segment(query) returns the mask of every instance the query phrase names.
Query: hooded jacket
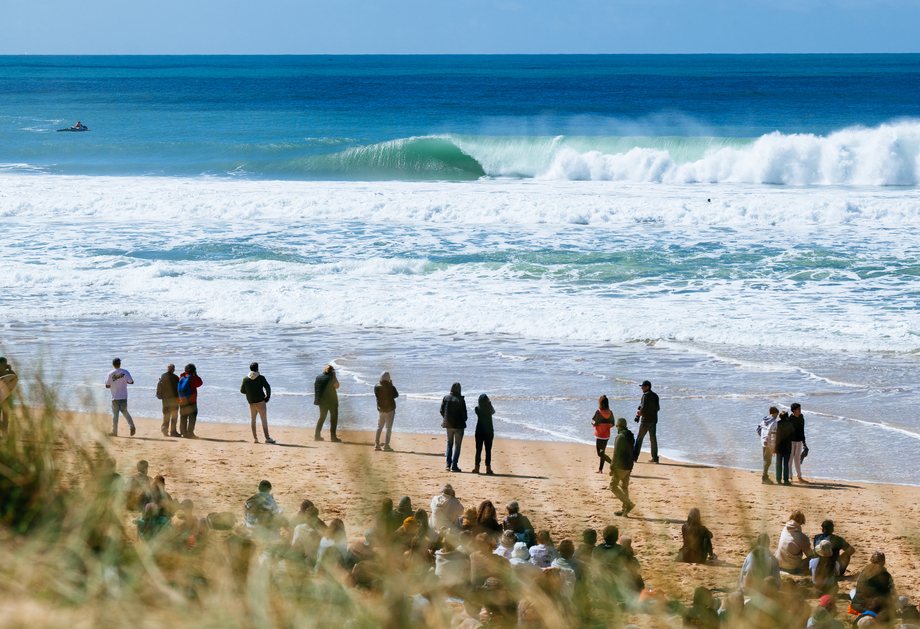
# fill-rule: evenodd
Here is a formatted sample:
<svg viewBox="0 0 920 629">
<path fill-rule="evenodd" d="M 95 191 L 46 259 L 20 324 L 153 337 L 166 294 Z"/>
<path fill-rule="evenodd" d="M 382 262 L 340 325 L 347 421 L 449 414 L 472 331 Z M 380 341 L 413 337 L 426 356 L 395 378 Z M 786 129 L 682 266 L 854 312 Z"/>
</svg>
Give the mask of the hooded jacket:
<svg viewBox="0 0 920 629">
<path fill-rule="evenodd" d="M 250 404 L 258 403 L 264 401 L 270 397 L 271 393 L 271 388 L 266 379 L 262 375 L 257 372 L 250 372 L 249 376 L 243 379 L 240 392 L 246 395 L 247 401 Z"/>
<path fill-rule="evenodd" d="M 455 382 L 451 387 L 450 394 L 444 397 L 441 404 L 440 413 L 443 419 L 442 428 L 459 429 L 465 429 L 468 415 L 464 397 L 461 394 L 461 385 Z"/>
<path fill-rule="evenodd" d="M 780 537 L 775 555 L 781 569 L 788 571 L 795 571 L 807 560 L 811 552 L 811 543 L 808 537 L 802 533 L 800 525 L 794 521 L 789 521 L 785 525 Z"/>
<path fill-rule="evenodd" d="M 762 443 L 762 447 L 772 450 L 776 449 L 777 423 L 778 419 L 771 416 L 767 415 L 757 427 L 757 432 L 760 437 Z"/>
<path fill-rule="evenodd" d="M 771 554 L 768 548 L 757 546 L 749 553 L 744 562 L 739 576 L 738 587 L 747 595 L 759 589 L 765 578 L 772 576 L 777 582 L 781 583 L 779 564 L 775 556 Z"/>
<path fill-rule="evenodd" d="M 478 404 L 474 409 L 477 416 L 477 423 L 475 431 L 476 436 L 485 437 L 494 437 L 494 430 L 492 418 L 495 412 L 490 400 L 486 394 L 481 394 L 478 399 Z"/>
<path fill-rule="evenodd" d="M 399 395 L 397 390 L 391 381 L 385 381 L 381 380 L 374 388 L 374 392 L 377 402 L 377 408 L 378 412 L 391 412 L 396 410 L 395 400 Z"/>
<path fill-rule="evenodd" d="M 469 585 L 471 574 L 470 561 L 468 557 L 458 550 L 450 550 L 440 549 L 435 554 L 435 573 L 443 586 L 454 586 Z"/>
<path fill-rule="evenodd" d="M 459 500 L 455 497 L 441 493 L 433 498 L 431 504 L 431 515 L 429 519 L 430 526 L 433 530 L 438 531 L 442 528 L 446 527 L 451 528 L 457 528 L 459 524 L 459 518 L 463 515 L 464 509 Z"/>
</svg>

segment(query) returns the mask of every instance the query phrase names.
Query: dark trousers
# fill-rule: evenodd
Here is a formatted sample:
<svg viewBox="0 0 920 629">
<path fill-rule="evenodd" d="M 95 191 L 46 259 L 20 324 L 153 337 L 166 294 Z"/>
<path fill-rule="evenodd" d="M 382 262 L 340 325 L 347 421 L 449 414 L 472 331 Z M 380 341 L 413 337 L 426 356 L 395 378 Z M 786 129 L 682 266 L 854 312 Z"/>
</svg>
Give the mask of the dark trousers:
<svg viewBox="0 0 920 629">
<path fill-rule="evenodd" d="M 605 454 L 605 451 L 608 443 L 608 439 L 602 439 L 598 438 L 596 441 L 596 448 L 598 456 L 600 459 L 600 463 L 599 470 L 603 471 L 605 462 L 612 463 L 611 458 Z"/>
<path fill-rule="evenodd" d="M 635 442 L 633 455 L 634 461 L 638 461 L 639 456 L 645 435 L 648 434 L 650 439 L 652 461 L 658 461 L 657 424 L 646 423 L 642 422 L 639 427 Z"/>
<path fill-rule="evenodd" d="M 784 482 L 789 482 L 789 479 L 791 452 L 787 453 L 781 453 L 777 452 L 776 459 L 776 471 L 777 483 Z"/>
<path fill-rule="evenodd" d="M 475 467 L 479 467 L 480 465 L 483 447 L 485 447 L 485 464 L 487 468 L 491 467 L 491 453 L 494 436 L 493 434 L 484 434 L 476 433 L 475 438 L 476 444 Z"/>
<path fill-rule="evenodd" d="M 188 405 L 184 405 L 179 408 L 179 420 L 180 428 L 179 432 L 184 436 L 190 434 L 194 434 L 198 411 L 197 404 L 190 404 Z"/>
<path fill-rule="evenodd" d="M 321 404 L 319 406 L 319 418 L 316 425 L 315 436 L 317 437 L 321 436 L 321 432 L 324 424 L 327 413 L 328 413 L 330 420 L 330 433 L 332 438 L 336 438 L 337 423 L 338 417 L 338 406 L 328 406 Z"/>
<path fill-rule="evenodd" d="M 177 432 L 178 409 L 178 402 L 175 400 L 168 400 L 164 399 L 162 403 L 163 421 L 161 427 L 161 431 L 165 434 Z"/>
</svg>

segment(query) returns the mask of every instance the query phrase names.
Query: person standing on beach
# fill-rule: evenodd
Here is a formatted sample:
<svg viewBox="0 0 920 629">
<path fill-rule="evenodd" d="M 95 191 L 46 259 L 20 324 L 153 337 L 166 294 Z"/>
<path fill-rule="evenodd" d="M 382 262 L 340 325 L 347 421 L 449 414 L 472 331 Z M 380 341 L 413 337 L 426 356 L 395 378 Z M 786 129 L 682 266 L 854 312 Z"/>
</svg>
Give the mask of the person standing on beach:
<svg viewBox="0 0 920 629">
<path fill-rule="evenodd" d="M 495 413 L 494 408 L 488 396 L 483 393 L 478 397 L 478 404 L 475 408 L 474 411 L 477 416 L 477 422 L 475 430 L 476 452 L 473 473 L 478 475 L 480 472 L 481 454 L 484 446 L 485 450 L 485 466 L 487 475 L 494 475 L 491 466 L 491 454 L 494 437 L 494 428 L 492 418 Z"/>
<path fill-rule="evenodd" d="M 787 412 L 781 412 L 776 427 L 775 447 L 776 457 L 776 480 L 777 484 L 790 485 L 789 476 L 789 466 L 792 447 L 792 438 L 794 431 L 794 427 Z"/>
<path fill-rule="evenodd" d="M 340 387 L 336 375 L 335 370 L 331 365 L 327 365 L 322 373 L 316 378 L 314 388 L 314 404 L 319 406 L 319 418 L 316 425 L 314 441 L 325 441 L 321 434 L 327 413 L 330 419 L 330 442 L 342 442 L 336 435 L 338 416 L 338 399 L 336 390 Z"/>
<path fill-rule="evenodd" d="M 166 372 L 162 374 L 158 382 L 156 392 L 156 397 L 161 400 L 162 404 L 163 422 L 161 426 L 161 431 L 164 436 L 179 437 L 181 436 L 177 430 L 178 410 L 178 388 L 179 378 L 175 373 L 175 364 L 168 364 Z"/>
<path fill-rule="evenodd" d="M 592 423 L 596 440 L 596 451 L 600 460 L 599 464 L 599 468 L 595 473 L 602 473 L 604 468 L 604 462 L 611 463 L 611 459 L 605 452 L 610 436 L 611 429 L 615 422 L 612 413 L 609 409 L 609 402 L 606 395 L 602 395 L 599 399 L 598 403 L 599 407 L 592 419 Z"/>
<path fill-rule="evenodd" d="M 121 369 L 121 359 L 116 357 L 111 361 L 114 368 L 107 376 L 105 383 L 105 387 L 111 391 L 112 399 L 112 410 L 113 414 L 112 425 L 112 430 L 108 436 L 117 436 L 119 412 L 123 414 L 129 426 L 131 436 L 136 435 L 136 429 L 132 418 L 127 408 L 127 385 L 135 383 L 127 370 Z"/>
<path fill-rule="evenodd" d="M 186 365 L 184 371 L 181 375 L 177 386 L 180 420 L 180 433 L 183 438 L 192 439 L 198 438 L 194 431 L 196 425 L 198 412 L 197 399 L 197 390 L 203 383 L 201 379 L 197 374 L 196 366 L 190 363 Z"/>
<path fill-rule="evenodd" d="M 379 413 L 378 427 L 375 436 L 375 451 L 381 451 L 392 452 L 393 450 L 390 446 L 390 441 L 396 408 L 395 399 L 400 395 L 393 384 L 389 371 L 384 371 L 380 377 L 380 381 L 374 388 L 374 392 L 377 402 L 377 409 Z M 386 429 L 385 440 L 381 447 L 381 436 L 384 428 Z"/>
<path fill-rule="evenodd" d="M 443 398 L 439 413 L 443 419 L 442 427 L 446 429 L 447 435 L 446 460 L 446 469 L 452 472 L 462 472 L 458 466 L 463 436 L 468 416 L 464 398 L 461 394 L 461 386 L 458 382 L 451 386 L 450 393 Z"/>
<path fill-rule="evenodd" d="M 613 457 L 610 463 L 610 474 L 611 478 L 609 489 L 622 502 L 622 510 L 615 514 L 624 517 L 636 507 L 629 497 L 629 485 L 630 477 L 634 464 L 634 437 L 628 429 L 627 419 L 619 418 L 616 423 L 617 433 L 615 440 Z"/>
<path fill-rule="evenodd" d="M 762 484 L 773 484 L 769 477 L 769 472 L 776 446 L 776 426 L 779 413 L 777 407 L 769 407 L 768 416 L 764 417 L 762 421 L 758 426 L 756 430 L 761 439 L 762 447 L 763 465 Z"/>
<path fill-rule="evenodd" d="M 4 433 L 8 430 L 10 417 L 10 413 L 12 406 L 12 388 L 4 389 L 10 393 L 6 397 L 0 400 L 0 433 Z M 7 376 L 16 376 L 5 357 L 0 357 L 0 377 Z"/>
<path fill-rule="evenodd" d="M 271 388 L 264 376 L 259 373 L 259 364 L 253 361 L 250 365 L 250 373 L 242 381 L 240 393 L 245 394 L 249 405 L 251 418 L 251 426 L 254 442 L 258 444 L 256 419 L 260 414 L 265 443 L 274 444 L 275 442 L 269 435 L 266 411 L 266 407 L 271 395 Z"/>
<path fill-rule="evenodd" d="M 802 477 L 801 466 L 803 450 L 805 446 L 805 426 L 804 417 L 801 412 L 801 405 L 798 403 L 793 403 L 790 408 L 791 412 L 791 419 L 794 429 L 792 440 L 792 444 L 791 456 L 792 466 L 797 478 L 798 482 L 803 483 L 809 482 Z"/>
<path fill-rule="evenodd" d="M 633 456 L 634 462 L 638 460 L 645 434 L 649 435 L 651 450 L 651 463 L 659 463 L 658 452 L 657 431 L 658 413 L 660 409 L 659 395 L 652 391 L 650 381 L 646 380 L 641 384 L 642 396 L 635 420 L 640 423 L 638 434 L 636 438 Z"/>
</svg>

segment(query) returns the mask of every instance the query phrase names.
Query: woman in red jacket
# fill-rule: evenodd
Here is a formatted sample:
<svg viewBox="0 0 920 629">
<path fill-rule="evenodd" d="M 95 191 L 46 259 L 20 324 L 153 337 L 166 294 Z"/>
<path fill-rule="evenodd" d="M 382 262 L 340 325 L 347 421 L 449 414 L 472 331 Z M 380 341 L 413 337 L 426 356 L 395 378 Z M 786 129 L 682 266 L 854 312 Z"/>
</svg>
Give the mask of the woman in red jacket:
<svg viewBox="0 0 920 629">
<path fill-rule="evenodd" d="M 596 448 L 600 463 L 597 472 L 602 474 L 605 462 L 611 463 L 611 458 L 605 454 L 608 441 L 610 437 L 611 427 L 614 425 L 615 421 L 609 408 L 609 403 L 606 395 L 602 395 L 599 399 L 599 408 L 595 413 L 592 419 L 592 423 L 596 439 Z"/>
</svg>

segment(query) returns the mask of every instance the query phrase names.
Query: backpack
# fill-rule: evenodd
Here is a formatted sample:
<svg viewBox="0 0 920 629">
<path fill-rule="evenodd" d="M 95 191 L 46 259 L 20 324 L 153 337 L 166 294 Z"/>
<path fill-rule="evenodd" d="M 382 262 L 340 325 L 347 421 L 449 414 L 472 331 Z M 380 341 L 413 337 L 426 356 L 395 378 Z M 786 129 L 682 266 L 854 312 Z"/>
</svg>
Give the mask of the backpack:
<svg viewBox="0 0 920 629">
<path fill-rule="evenodd" d="M 180 379 L 178 385 L 178 397 L 185 399 L 189 399 L 193 394 L 193 389 L 191 381 L 191 376 L 185 373 Z"/>
</svg>

